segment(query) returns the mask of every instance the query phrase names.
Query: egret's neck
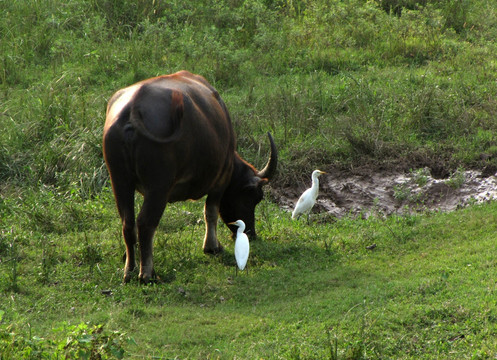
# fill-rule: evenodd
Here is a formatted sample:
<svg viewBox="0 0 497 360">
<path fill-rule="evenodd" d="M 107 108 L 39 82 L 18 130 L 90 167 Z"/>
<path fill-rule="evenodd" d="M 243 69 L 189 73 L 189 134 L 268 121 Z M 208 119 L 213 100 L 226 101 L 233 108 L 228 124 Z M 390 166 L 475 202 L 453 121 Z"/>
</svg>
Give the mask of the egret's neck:
<svg viewBox="0 0 497 360">
<path fill-rule="evenodd" d="M 237 230 L 237 234 L 242 234 L 244 231 L 245 230 L 245 226 L 239 226 Z"/>
<path fill-rule="evenodd" d="M 319 180 L 317 175 L 316 175 L 312 177 L 312 188 L 318 189 L 319 187 Z"/>
<path fill-rule="evenodd" d="M 315 197 L 316 197 L 319 190 L 319 180 L 317 174 L 316 176 L 312 176 L 312 183 L 311 190 L 314 196 Z"/>
</svg>

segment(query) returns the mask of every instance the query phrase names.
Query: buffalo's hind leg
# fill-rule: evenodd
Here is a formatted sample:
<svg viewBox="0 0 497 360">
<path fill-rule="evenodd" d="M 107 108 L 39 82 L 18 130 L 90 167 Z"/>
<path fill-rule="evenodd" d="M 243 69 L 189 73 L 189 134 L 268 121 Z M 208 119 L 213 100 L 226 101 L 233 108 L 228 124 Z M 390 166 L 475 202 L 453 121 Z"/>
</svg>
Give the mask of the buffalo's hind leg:
<svg viewBox="0 0 497 360">
<path fill-rule="evenodd" d="M 167 198 L 166 191 L 162 190 L 158 191 L 149 192 L 144 195 L 144 201 L 137 219 L 138 237 L 140 249 L 140 269 L 139 278 L 142 283 L 148 283 L 155 275 L 153 265 L 153 237 L 167 203 Z"/>
<path fill-rule="evenodd" d="M 126 283 L 130 281 L 133 272 L 136 266 L 135 257 L 135 247 L 137 240 L 137 235 L 135 223 L 134 200 L 134 194 L 135 190 L 134 185 L 127 181 L 120 183 L 113 182 L 113 187 L 118 210 L 120 216 L 122 221 L 122 232 L 126 248 L 125 257 L 124 276 L 123 281 Z"/>
<path fill-rule="evenodd" d="M 105 134 L 103 140 L 103 152 L 106 164 L 110 175 L 112 187 L 119 215 L 122 222 L 122 232 L 126 248 L 126 254 L 124 272 L 124 282 L 129 282 L 131 278 L 131 274 L 135 268 L 135 247 L 137 240 L 137 236 L 135 222 L 134 199 L 135 195 L 135 183 L 133 174 L 128 165 L 130 162 L 120 127 L 116 126 L 112 126 Z"/>
</svg>

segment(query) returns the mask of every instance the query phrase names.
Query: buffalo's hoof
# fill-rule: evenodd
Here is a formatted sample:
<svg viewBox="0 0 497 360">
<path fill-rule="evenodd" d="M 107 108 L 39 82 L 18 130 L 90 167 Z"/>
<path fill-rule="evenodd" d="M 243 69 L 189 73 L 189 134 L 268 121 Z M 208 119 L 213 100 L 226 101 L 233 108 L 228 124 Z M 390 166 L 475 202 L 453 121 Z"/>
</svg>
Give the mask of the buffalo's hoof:
<svg viewBox="0 0 497 360">
<path fill-rule="evenodd" d="M 154 270 L 151 271 L 153 272 L 149 275 L 147 274 L 139 274 L 139 282 L 142 284 L 151 284 L 158 283 L 160 279 L 159 278 L 156 274 Z"/>
<path fill-rule="evenodd" d="M 216 248 L 204 248 L 203 250 L 205 254 L 213 255 L 217 255 L 223 252 L 224 250 L 223 246 L 220 245 Z"/>
<path fill-rule="evenodd" d="M 139 280 L 140 284 L 145 284 L 145 285 L 150 283 L 152 280 L 152 278 L 148 276 L 139 276 Z"/>
<path fill-rule="evenodd" d="M 130 282 L 132 276 L 130 275 L 132 274 L 125 274 L 123 278 L 123 283 L 126 284 Z"/>
<path fill-rule="evenodd" d="M 134 276 L 136 276 L 137 272 L 135 267 L 131 267 L 127 269 L 125 267 L 124 272 L 123 283 L 129 283 Z"/>
</svg>

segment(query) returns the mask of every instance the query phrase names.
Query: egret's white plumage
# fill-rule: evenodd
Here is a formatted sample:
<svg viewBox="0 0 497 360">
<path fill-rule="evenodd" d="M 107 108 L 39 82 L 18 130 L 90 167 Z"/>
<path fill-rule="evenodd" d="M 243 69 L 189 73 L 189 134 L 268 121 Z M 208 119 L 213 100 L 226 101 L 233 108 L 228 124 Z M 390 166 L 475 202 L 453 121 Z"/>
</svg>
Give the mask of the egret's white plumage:
<svg viewBox="0 0 497 360">
<path fill-rule="evenodd" d="M 319 187 L 319 182 L 318 177 L 323 174 L 325 174 L 325 172 L 318 170 L 314 170 L 312 174 L 312 184 L 311 188 L 307 189 L 300 197 L 297 202 L 295 208 L 292 213 L 292 219 L 299 218 L 303 214 L 309 214 L 316 201 L 318 195 Z"/>
<path fill-rule="evenodd" d="M 237 265 L 240 270 L 244 270 L 246 266 L 248 259 L 250 247 L 248 237 L 244 232 L 245 228 L 245 224 L 242 220 L 238 220 L 229 224 L 238 226 L 236 236 L 234 252 Z"/>
</svg>

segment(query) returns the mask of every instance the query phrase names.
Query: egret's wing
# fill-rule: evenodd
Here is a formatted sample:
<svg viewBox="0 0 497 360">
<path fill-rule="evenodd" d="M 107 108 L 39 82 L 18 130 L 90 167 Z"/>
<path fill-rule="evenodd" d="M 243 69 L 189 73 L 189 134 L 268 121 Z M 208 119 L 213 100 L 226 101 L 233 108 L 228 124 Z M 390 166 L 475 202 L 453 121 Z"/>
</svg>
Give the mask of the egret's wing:
<svg viewBox="0 0 497 360">
<path fill-rule="evenodd" d="M 314 204 L 314 201 L 311 195 L 311 189 L 307 189 L 301 196 L 298 200 L 296 204 L 295 208 L 292 214 L 292 218 L 294 218 L 297 216 L 307 212 L 311 209 Z"/>
<path fill-rule="evenodd" d="M 245 266 L 246 266 L 249 254 L 249 249 L 250 247 L 248 238 L 246 234 L 242 233 L 242 234 L 237 235 L 234 252 L 235 253 L 235 257 L 238 267 L 240 270 L 244 270 Z"/>
</svg>

